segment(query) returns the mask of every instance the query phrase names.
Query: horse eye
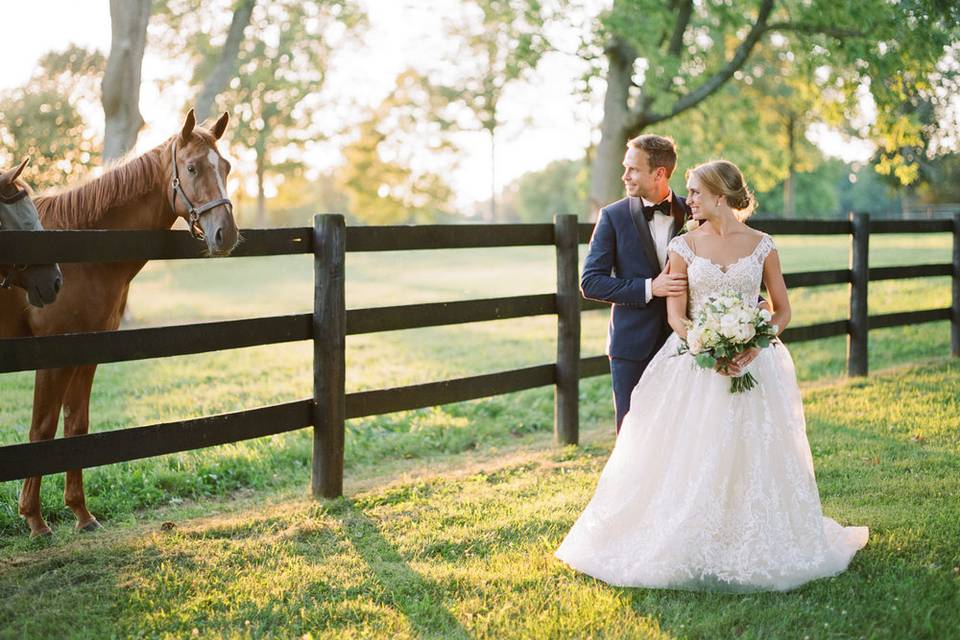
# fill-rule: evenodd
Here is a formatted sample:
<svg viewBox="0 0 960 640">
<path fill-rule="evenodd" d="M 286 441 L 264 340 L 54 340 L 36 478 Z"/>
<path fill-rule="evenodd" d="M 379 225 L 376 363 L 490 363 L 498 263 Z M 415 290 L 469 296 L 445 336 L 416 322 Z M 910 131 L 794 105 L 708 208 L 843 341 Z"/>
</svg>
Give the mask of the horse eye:
<svg viewBox="0 0 960 640">
<path fill-rule="evenodd" d="M 197 172 L 195 167 L 193 164 L 189 164 L 187 167 L 188 172 L 192 175 L 196 175 Z"/>
</svg>

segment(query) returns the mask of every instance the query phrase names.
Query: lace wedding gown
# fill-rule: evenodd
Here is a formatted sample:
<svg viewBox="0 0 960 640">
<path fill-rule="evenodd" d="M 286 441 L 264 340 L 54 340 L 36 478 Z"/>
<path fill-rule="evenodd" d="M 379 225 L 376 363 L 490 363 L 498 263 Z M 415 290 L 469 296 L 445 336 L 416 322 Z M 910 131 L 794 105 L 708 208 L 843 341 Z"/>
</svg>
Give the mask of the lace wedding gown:
<svg viewBox="0 0 960 640">
<path fill-rule="evenodd" d="M 625 417 L 615 447 L 599 479 L 594 496 L 554 555 L 575 569 L 613 585 L 727 591 L 788 590 L 814 579 L 844 572 L 855 553 L 867 543 L 867 527 L 844 527 L 822 514 L 795 371 L 788 349 L 777 340 L 747 367 L 758 381 L 754 390 L 731 395 L 729 377 L 699 367 L 689 354 L 677 356 L 679 338 L 674 332 L 652 360 L 631 395 L 631 409 Z M 725 270 L 692 252 L 681 235 L 668 246 L 688 264 L 689 305 L 692 316 L 712 292 L 732 287 L 748 301 L 758 299 L 764 259 L 775 247 L 771 237 L 764 235 L 754 251 Z"/>
</svg>

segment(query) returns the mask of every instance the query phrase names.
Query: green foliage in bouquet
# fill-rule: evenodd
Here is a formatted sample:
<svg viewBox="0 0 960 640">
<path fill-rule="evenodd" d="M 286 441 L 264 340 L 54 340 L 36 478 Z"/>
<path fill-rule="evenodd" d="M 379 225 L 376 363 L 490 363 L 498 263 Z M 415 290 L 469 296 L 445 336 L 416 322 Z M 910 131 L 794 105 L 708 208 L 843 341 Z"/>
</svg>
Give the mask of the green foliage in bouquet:
<svg viewBox="0 0 960 640">
<path fill-rule="evenodd" d="M 701 368 L 712 369 L 730 362 L 738 354 L 748 349 L 768 347 L 779 332 L 779 328 L 772 324 L 769 311 L 747 304 L 736 291 L 728 289 L 710 296 L 693 319 L 689 321 L 687 337 L 682 340 L 677 354 L 690 353 Z M 736 394 L 755 388 L 757 380 L 749 371 L 731 379 L 731 392 Z"/>
</svg>

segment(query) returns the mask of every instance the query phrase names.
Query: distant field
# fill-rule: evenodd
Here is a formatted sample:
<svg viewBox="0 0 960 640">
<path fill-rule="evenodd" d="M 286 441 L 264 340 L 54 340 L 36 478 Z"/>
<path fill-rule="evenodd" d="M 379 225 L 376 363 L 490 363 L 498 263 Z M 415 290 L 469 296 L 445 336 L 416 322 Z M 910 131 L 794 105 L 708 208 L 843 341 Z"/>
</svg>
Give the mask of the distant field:
<svg viewBox="0 0 960 640">
<path fill-rule="evenodd" d="M 310 396 L 312 351 L 308 342 L 188 356 L 103 365 L 99 368 L 91 407 L 92 430 L 106 430 L 237 410 Z M 129 298 L 135 325 L 148 326 L 310 311 L 312 304 L 312 263 L 309 255 L 265 258 L 153 262 L 136 279 Z M 347 337 L 347 391 L 416 383 L 548 362 L 555 358 L 555 318 L 541 317 Z M 352 308 L 550 292 L 554 290 L 554 257 L 550 247 L 347 254 L 347 306 Z M 242 487 L 280 486 L 288 481 L 284 469 L 308 464 L 311 441 L 307 431 L 205 450 L 95 469 L 86 474 L 93 512 L 113 518 L 127 517 L 139 508 L 186 497 L 220 494 Z M 348 426 L 347 465 L 372 463 L 386 456 L 417 457 L 429 451 L 458 451 L 521 433 L 552 428 L 552 390 L 540 389 L 487 400 L 351 421 Z M 949 325 L 944 322 L 871 332 L 870 360 L 872 370 L 945 355 L 949 352 Z M 870 288 L 871 314 L 950 306 L 949 277 L 874 283 Z M 871 266 L 948 262 L 952 243 L 949 234 L 876 236 L 871 239 Z M 777 237 L 786 272 L 842 268 L 848 264 L 846 237 Z M 32 373 L 0 374 L 0 443 L 26 442 L 32 395 Z M 847 291 L 843 285 L 791 291 L 795 326 L 847 317 Z M 844 337 L 791 345 L 802 382 L 844 375 Z M 609 379 L 602 377 L 582 382 L 583 421 L 611 421 Z M 584 314 L 582 348 L 584 356 L 603 353 L 608 312 L 594 311 Z M 21 530 L 15 503 L 19 482 L 0 483 L 0 534 Z M 47 514 L 55 521 L 70 518 L 62 505 L 62 475 L 44 481 L 43 500 Z"/>
</svg>

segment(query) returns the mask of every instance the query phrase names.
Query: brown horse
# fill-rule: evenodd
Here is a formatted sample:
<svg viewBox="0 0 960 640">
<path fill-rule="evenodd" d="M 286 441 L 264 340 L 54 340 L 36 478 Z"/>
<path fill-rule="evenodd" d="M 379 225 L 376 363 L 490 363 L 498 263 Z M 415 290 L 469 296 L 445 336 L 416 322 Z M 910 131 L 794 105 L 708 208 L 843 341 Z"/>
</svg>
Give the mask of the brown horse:
<svg viewBox="0 0 960 640">
<path fill-rule="evenodd" d="M 180 216 L 186 220 L 193 235 L 204 238 L 210 255 L 229 255 L 238 241 L 238 232 L 224 186 L 230 166 L 215 146 L 227 127 L 228 113 L 224 113 L 210 130 L 198 127 L 191 109 L 180 132 L 151 151 L 106 171 L 103 175 L 81 186 L 35 199 L 42 221 L 47 228 L 126 229 L 168 230 Z M 64 284 L 56 303 L 23 313 L 22 293 L 0 290 L 0 336 L 44 335 L 117 329 L 131 280 L 143 268 L 145 261 L 126 263 L 64 264 Z M 69 437 L 88 433 L 89 402 L 96 364 L 36 371 L 33 411 L 29 441 L 49 440 L 55 436 L 61 407 L 64 413 L 64 436 Z M 78 530 L 89 531 L 101 527 L 85 505 L 81 468 L 66 472 L 65 502 L 76 515 Z M 40 476 L 26 479 L 20 497 L 18 510 L 27 523 L 33 536 L 51 534 L 40 512 Z"/>
<path fill-rule="evenodd" d="M 28 162 L 30 158 L 26 158 L 16 167 L 0 174 L 0 230 L 42 230 L 36 207 L 25 186 L 18 178 Z M 15 286 L 23 289 L 30 304 L 37 307 L 41 307 L 54 301 L 62 284 L 62 272 L 57 264 L 20 265 L 5 263 L 0 265 L 0 288 L 9 288 Z"/>
</svg>

